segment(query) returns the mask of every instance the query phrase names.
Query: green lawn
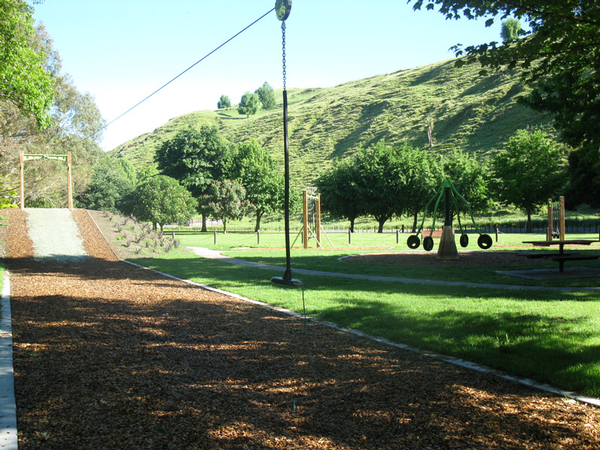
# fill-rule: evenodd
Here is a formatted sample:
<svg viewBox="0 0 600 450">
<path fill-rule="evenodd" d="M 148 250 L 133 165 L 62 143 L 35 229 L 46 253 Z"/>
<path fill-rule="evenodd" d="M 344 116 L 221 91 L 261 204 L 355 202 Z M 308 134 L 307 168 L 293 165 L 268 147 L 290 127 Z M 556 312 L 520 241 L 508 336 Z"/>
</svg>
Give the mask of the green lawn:
<svg viewBox="0 0 600 450">
<path fill-rule="evenodd" d="M 600 396 L 600 295 L 595 292 L 571 292 L 487 289 L 378 282 L 321 276 L 293 275 L 303 281 L 303 288 L 284 288 L 269 281 L 272 276 L 282 276 L 285 262 L 283 249 L 261 250 L 235 250 L 232 255 L 281 265 L 281 270 L 271 271 L 237 266 L 184 254 L 170 255 L 164 258 L 136 259 L 137 263 L 187 279 L 299 312 L 303 312 L 303 294 L 307 313 L 315 317 L 423 349 L 463 358 L 509 372 L 593 396 Z M 371 266 L 340 262 L 337 258 L 354 250 L 293 250 L 292 266 L 340 272 L 368 273 L 372 271 L 379 275 L 406 276 L 406 271 L 398 275 L 398 266 Z M 453 279 L 460 276 L 463 281 L 489 282 L 494 269 L 489 266 L 444 271 L 422 266 L 409 268 L 420 278 Z M 502 237 L 504 249 L 519 248 L 520 241 L 532 238 Z M 188 236 L 184 245 L 211 246 L 201 245 L 199 239 Z"/>
</svg>

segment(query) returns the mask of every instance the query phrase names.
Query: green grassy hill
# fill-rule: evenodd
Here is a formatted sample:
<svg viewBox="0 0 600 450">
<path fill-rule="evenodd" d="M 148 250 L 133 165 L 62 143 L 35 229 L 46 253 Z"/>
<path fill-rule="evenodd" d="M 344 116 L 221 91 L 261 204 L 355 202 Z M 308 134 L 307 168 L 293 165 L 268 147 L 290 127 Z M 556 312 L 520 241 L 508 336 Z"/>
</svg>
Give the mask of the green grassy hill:
<svg viewBox="0 0 600 450">
<path fill-rule="evenodd" d="M 427 133 L 427 118 L 433 119 L 434 153 L 444 153 L 459 150 L 485 155 L 501 150 L 510 137 L 520 128 L 539 127 L 551 132 L 549 117 L 537 113 L 517 103 L 517 98 L 525 93 L 517 74 L 494 74 L 483 77 L 479 76 L 479 67 L 474 65 L 455 68 L 453 59 L 422 67 L 345 83 L 332 88 L 288 89 L 290 146 L 290 165 L 294 184 L 301 186 L 311 185 L 316 173 L 330 165 L 332 160 L 352 153 L 361 145 L 366 147 L 381 140 L 393 145 L 405 142 L 416 147 L 429 148 Z M 122 145 L 111 152 L 113 156 L 126 158 L 138 168 L 153 162 L 154 153 L 161 143 L 189 124 L 213 124 L 218 126 L 223 137 L 232 142 L 238 143 L 253 139 L 270 149 L 275 157 L 283 160 L 283 136 L 281 92 L 276 93 L 280 103 L 270 112 L 261 111 L 256 115 L 247 118 L 238 114 L 235 107 L 227 110 L 194 112 L 173 119 L 151 133 L 140 136 Z"/>
</svg>

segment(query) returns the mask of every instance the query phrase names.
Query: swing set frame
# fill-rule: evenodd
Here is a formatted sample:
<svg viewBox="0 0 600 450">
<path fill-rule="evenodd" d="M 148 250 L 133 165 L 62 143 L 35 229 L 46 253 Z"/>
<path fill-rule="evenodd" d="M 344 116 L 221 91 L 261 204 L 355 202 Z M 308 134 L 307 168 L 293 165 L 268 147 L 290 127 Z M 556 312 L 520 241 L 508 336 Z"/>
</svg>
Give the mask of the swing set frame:
<svg viewBox="0 0 600 450">
<path fill-rule="evenodd" d="M 24 171 L 25 161 L 32 160 L 59 160 L 67 163 L 67 197 L 68 209 L 72 211 L 73 210 L 72 189 L 72 175 L 71 152 L 67 152 L 67 155 L 49 154 L 26 154 L 22 151 L 20 151 L 20 207 L 22 211 L 25 208 L 24 204 L 25 190 Z"/>
</svg>

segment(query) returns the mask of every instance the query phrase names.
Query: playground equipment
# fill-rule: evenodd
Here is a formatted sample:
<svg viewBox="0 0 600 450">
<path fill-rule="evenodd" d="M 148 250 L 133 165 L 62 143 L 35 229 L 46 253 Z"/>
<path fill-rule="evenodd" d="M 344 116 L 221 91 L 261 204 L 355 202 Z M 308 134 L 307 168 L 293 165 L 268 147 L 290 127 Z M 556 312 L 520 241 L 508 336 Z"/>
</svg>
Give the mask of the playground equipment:
<svg viewBox="0 0 600 450">
<path fill-rule="evenodd" d="M 427 213 L 432 202 L 436 199 L 433 214 L 433 222 L 431 228 L 431 233 L 423 238 L 423 248 L 427 251 L 431 251 L 434 245 L 433 238 L 433 233 L 435 228 L 437 213 L 437 209 L 443 195 L 445 199 L 445 219 L 438 251 L 438 259 L 447 260 L 454 260 L 458 259 L 458 254 L 454 238 L 454 234 L 452 224 L 452 215 L 450 211 L 450 201 L 453 200 L 460 231 L 461 235 L 459 240 L 461 247 L 468 247 L 469 239 L 463 228 L 457 206 L 457 198 L 463 202 L 467 207 L 474 226 L 479 234 L 478 244 L 481 249 L 489 249 L 492 245 L 492 238 L 486 234 L 482 234 L 475 221 L 469 202 L 462 196 L 458 192 L 450 180 L 446 179 L 442 183 L 439 191 L 429 202 L 425 207 L 423 219 L 420 226 L 415 235 L 408 236 L 407 244 L 410 248 L 415 249 L 419 247 L 421 243 L 419 236 L 422 232 Z"/>
<path fill-rule="evenodd" d="M 69 210 L 73 210 L 72 191 L 72 185 L 71 176 L 72 172 L 71 165 L 71 152 L 68 152 L 67 155 L 46 154 L 26 154 L 22 151 L 20 151 L 20 207 L 22 211 L 24 208 L 24 162 L 28 160 L 37 160 L 41 159 L 54 160 L 60 160 L 67 163 L 67 201 Z"/>
<path fill-rule="evenodd" d="M 284 141 L 284 192 L 284 221 L 285 233 L 286 255 L 286 268 L 283 276 L 270 278 L 273 283 L 289 286 L 302 286 L 302 281 L 292 278 L 291 267 L 291 260 L 289 214 L 289 150 L 288 127 L 288 105 L 286 85 L 286 46 L 285 35 L 286 27 L 285 22 L 291 11 L 292 0 L 276 0 L 275 9 L 277 17 L 281 22 L 282 36 L 282 55 L 283 77 L 283 119 Z"/>
<path fill-rule="evenodd" d="M 323 249 L 322 240 L 322 233 L 324 233 L 333 248 L 333 244 L 324 230 L 321 225 L 321 198 L 319 193 L 317 193 L 317 188 L 307 188 L 303 190 L 303 211 L 302 222 L 303 226 L 292 243 L 292 247 L 294 246 L 299 236 L 302 235 L 303 239 L 303 245 L 304 249 L 308 249 L 309 245 L 309 240 L 311 237 L 315 239 L 317 244 L 317 248 Z"/>
<path fill-rule="evenodd" d="M 553 202 L 551 198 L 548 201 L 548 217 L 547 240 L 551 241 L 555 238 L 561 241 L 565 241 L 565 201 L 564 196 L 560 196 L 558 202 Z"/>
</svg>

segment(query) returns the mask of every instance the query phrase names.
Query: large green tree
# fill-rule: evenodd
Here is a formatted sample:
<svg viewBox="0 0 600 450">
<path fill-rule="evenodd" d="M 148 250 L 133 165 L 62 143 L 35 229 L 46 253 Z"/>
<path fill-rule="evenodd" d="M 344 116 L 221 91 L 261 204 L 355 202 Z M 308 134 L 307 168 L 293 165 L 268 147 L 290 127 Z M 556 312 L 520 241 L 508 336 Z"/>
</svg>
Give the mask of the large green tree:
<svg viewBox="0 0 600 450">
<path fill-rule="evenodd" d="M 561 192 L 565 184 L 565 158 L 558 145 L 540 131 L 529 132 L 521 130 L 509 140 L 504 152 L 498 154 L 492 161 L 492 193 L 502 203 L 524 209 L 527 214 L 527 231 L 531 232 L 531 215 L 535 209 L 546 202 L 550 198 L 556 198 Z"/>
<path fill-rule="evenodd" d="M 256 216 L 255 231 L 259 231 L 262 218 L 266 215 L 283 212 L 285 195 L 283 170 L 267 149 L 262 147 L 255 140 L 240 144 L 231 158 L 230 168 L 227 172 L 231 178 L 239 180 L 245 188 L 248 200 L 253 204 Z"/>
<path fill-rule="evenodd" d="M 401 186 L 402 210 L 404 212 L 413 219 L 412 230 L 416 231 L 419 214 L 423 213 L 424 208 L 434 195 L 441 181 L 442 175 L 442 168 L 438 159 L 432 157 L 427 151 L 416 149 L 407 145 L 398 148 L 399 156 L 399 163 L 402 174 Z"/>
<path fill-rule="evenodd" d="M 219 135 L 217 127 L 204 125 L 199 129 L 191 126 L 178 132 L 173 138 L 164 142 L 157 151 L 155 160 L 161 173 L 176 179 L 198 199 L 204 194 L 213 181 L 222 178 L 230 150 L 230 144 Z M 202 230 L 206 232 L 206 214 L 202 213 L 203 219 Z"/>
<path fill-rule="evenodd" d="M 227 222 L 230 220 L 240 220 L 253 209 L 251 204 L 246 195 L 246 190 L 238 181 L 232 180 L 214 180 L 209 187 L 206 192 L 199 200 L 200 208 L 204 213 L 217 220 L 221 220 L 223 224 L 223 231 L 227 232 Z"/>
<path fill-rule="evenodd" d="M 491 207 L 492 203 L 489 187 L 488 167 L 486 163 L 478 159 L 476 155 L 464 152 L 456 151 L 441 158 L 441 162 L 443 174 L 442 179 L 450 179 L 457 190 L 469 203 L 471 209 L 473 213 L 486 211 Z M 466 206 L 460 202 L 456 202 L 460 212 L 468 212 Z"/>
<path fill-rule="evenodd" d="M 350 231 L 354 233 L 354 226 L 357 218 L 366 214 L 364 207 L 358 200 L 358 186 L 361 176 L 351 158 L 334 160 L 332 168 L 320 174 L 316 181 L 316 185 L 321 196 L 321 205 L 322 209 L 336 217 L 348 219 Z"/>
<path fill-rule="evenodd" d="M 469 19 L 486 18 L 486 25 L 491 25 L 498 17 L 502 20 L 512 17 L 527 22 L 528 28 L 524 37 L 507 45 L 491 42 L 463 48 L 459 45 L 455 47 L 457 56 L 466 55 L 457 64 L 479 61 L 484 67 L 494 69 L 521 69 L 524 83 L 529 83 L 532 90 L 524 102 L 534 109 L 552 114 L 555 126 L 560 133 L 562 141 L 577 149 L 570 157 L 571 176 L 570 205 L 585 202 L 600 207 L 600 128 L 598 122 L 600 106 L 600 7 L 596 0 L 506 0 L 494 1 L 472 0 L 412 0 L 415 9 L 419 9 L 425 5 L 427 9 L 434 9 L 438 6 L 440 12 L 450 19 L 465 17 Z"/>
<path fill-rule="evenodd" d="M 137 186 L 134 193 L 134 200 L 133 213 L 140 220 L 152 223 L 154 227 L 158 226 L 162 231 L 165 224 L 172 223 L 182 223 L 187 221 L 193 217 L 198 205 L 197 201 L 188 190 L 184 187 L 175 179 L 164 175 L 157 175 L 146 179 Z"/>
<path fill-rule="evenodd" d="M 33 116 L 21 113 L 15 105 L 0 96 L 0 172 L 9 174 L 10 185 L 19 185 L 18 173 L 11 172 L 12 168 L 18 164 L 18 150 L 23 150 L 27 153 L 47 154 L 72 152 L 72 177 L 73 197 L 77 201 L 91 179 L 94 166 L 101 158 L 102 153 L 98 144 L 102 134 L 94 133 L 103 126 L 104 122 L 91 95 L 80 93 L 67 73 L 61 73 L 62 66 L 59 54 L 53 47 L 53 42 L 43 26 L 38 26 L 35 35 L 30 36 L 31 48 L 44 57 L 44 65 L 51 76 L 54 87 L 54 98 L 49 111 L 51 119 L 50 124 L 43 129 L 39 128 L 37 121 Z M 25 203 L 58 207 L 66 206 L 67 179 L 65 175 L 65 164 L 46 161 L 32 161 L 25 165 Z"/>
<path fill-rule="evenodd" d="M 357 200 L 361 209 L 368 215 L 372 215 L 379 224 L 378 232 L 382 233 L 385 222 L 394 216 L 402 214 L 406 205 L 406 200 L 402 196 L 402 190 L 404 179 L 398 157 L 398 150 L 382 142 L 380 142 L 366 149 L 360 147 L 354 157 L 354 163 L 360 176 L 356 183 Z"/>
<path fill-rule="evenodd" d="M 50 123 L 50 117 L 48 113 L 53 97 L 53 83 L 50 74 L 45 65 L 46 60 L 44 54 L 37 51 L 34 46 L 35 40 L 35 31 L 33 25 L 32 9 L 23 0 L 0 0 L 0 96 L 3 101 L 7 101 L 16 106 L 21 113 L 32 116 L 39 127 L 47 127 Z"/>
</svg>

